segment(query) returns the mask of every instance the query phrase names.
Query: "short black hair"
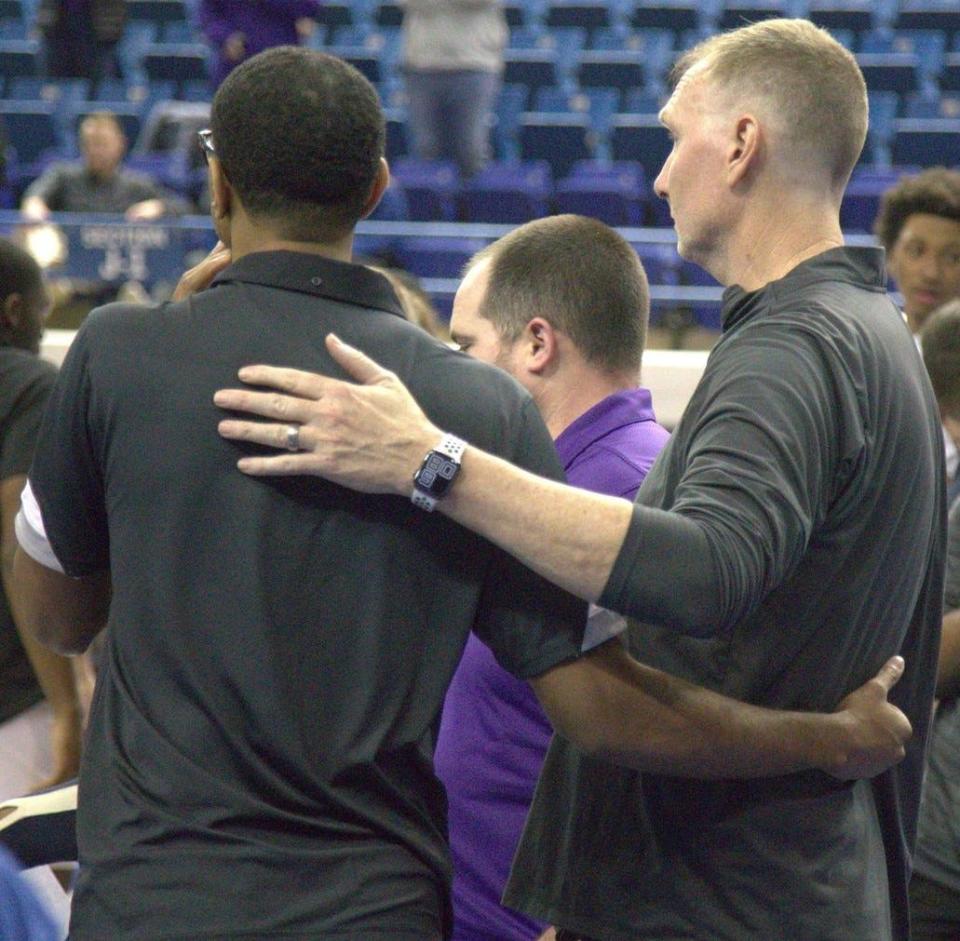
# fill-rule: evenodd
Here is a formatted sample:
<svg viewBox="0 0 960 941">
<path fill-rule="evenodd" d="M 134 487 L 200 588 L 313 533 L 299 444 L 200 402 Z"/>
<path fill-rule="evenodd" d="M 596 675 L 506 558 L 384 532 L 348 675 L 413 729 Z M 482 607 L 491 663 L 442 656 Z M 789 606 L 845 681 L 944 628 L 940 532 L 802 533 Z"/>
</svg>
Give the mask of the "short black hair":
<svg viewBox="0 0 960 941">
<path fill-rule="evenodd" d="M 40 296 L 43 286 L 42 272 L 37 262 L 28 252 L 6 239 L 0 238 L 0 306 L 4 303 L 11 294 L 18 293 L 28 302 L 35 302 Z M 0 346 L 24 346 L 22 334 L 27 325 L 22 323 L 19 329 L 10 329 L 4 321 L 0 319 Z"/>
<path fill-rule="evenodd" d="M 490 260 L 489 281 L 478 313 L 493 324 L 500 338 L 509 343 L 516 341 L 531 318 L 541 316 L 568 335 L 583 357 L 597 368 L 612 373 L 630 372 L 639 374 L 649 316 L 649 289 L 646 275 L 636 251 L 621 235 L 597 219 L 565 213 L 528 222 L 477 253 L 467 265 L 467 271 L 485 260 Z"/>
<path fill-rule="evenodd" d="M 12 293 L 30 296 L 42 288 L 42 273 L 36 260 L 26 251 L 9 240 L 0 238 L 0 304 Z"/>
<path fill-rule="evenodd" d="M 216 154 L 227 178 L 251 215 L 269 217 L 286 237 L 302 241 L 321 241 L 349 233 L 359 219 L 374 184 L 385 145 L 385 122 L 376 90 L 356 68 L 337 58 L 305 47 L 280 46 L 261 52 L 232 71 L 217 91 L 212 104 L 211 126 Z"/>
<path fill-rule="evenodd" d="M 875 234 L 888 253 L 892 250 L 907 219 L 913 214 L 928 214 L 960 222 L 960 172 L 949 170 L 944 167 L 933 167 L 915 175 L 904 176 L 883 195 L 875 226 Z"/>
<path fill-rule="evenodd" d="M 944 304 L 931 314 L 924 324 L 921 337 L 923 358 L 938 402 L 942 411 L 951 418 L 960 419 L 960 300 L 956 299 Z"/>
</svg>

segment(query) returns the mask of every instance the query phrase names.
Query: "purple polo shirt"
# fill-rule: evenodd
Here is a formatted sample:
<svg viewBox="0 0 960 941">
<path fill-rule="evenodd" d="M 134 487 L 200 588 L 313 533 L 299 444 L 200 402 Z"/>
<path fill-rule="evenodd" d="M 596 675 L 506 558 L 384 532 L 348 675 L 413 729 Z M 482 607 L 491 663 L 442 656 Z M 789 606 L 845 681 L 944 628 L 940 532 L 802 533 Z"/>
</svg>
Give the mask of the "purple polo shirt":
<svg viewBox="0 0 960 941">
<path fill-rule="evenodd" d="M 552 730 L 529 685 L 499 667 L 488 647 L 471 634 L 445 700 L 435 757 L 436 772 L 447 788 L 449 803 L 449 833 L 454 866 L 453 898 L 456 941 L 530 941 L 543 929 L 540 923 L 499 905 Z M 588 410 L 562 432 L 555 443 L 570 485 L 632 499 L 669 435 L 656 422 L 648 389 L 639 388 L 615 393 Z"/>
</svg>

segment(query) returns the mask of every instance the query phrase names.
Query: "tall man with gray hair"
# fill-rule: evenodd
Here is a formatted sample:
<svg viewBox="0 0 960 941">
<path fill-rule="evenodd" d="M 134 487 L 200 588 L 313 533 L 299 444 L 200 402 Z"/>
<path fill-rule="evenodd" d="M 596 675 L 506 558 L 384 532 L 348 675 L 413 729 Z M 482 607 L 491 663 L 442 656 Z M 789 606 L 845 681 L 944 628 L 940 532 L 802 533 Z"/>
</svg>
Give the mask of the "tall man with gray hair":
<svg viewBox="0 0 960 941">
<path fill-rule="evenodd" d="M 468 446 L 459 478 L 438 506 L 445 515 L 483 534 L 562 587 L 634 618 L 630 649 L 667 670 L 765 705 L 817 708 L 856 685 L 889 654 L 900 651 L 909 665 L 895 697 L 918 731 L 904 763 L 872 780 L 838 788 L 818 774 L 799 773 L 764 782 L 683 782 L 668 775 L 616 770 L 557 738 L 547 760 L 505 901 L 562 926 L 561 936 L 626 941 L 813 939 L 820 941 L 904 941 L 910 935 L 907 887 L 938 650 L 944 545 L 944 469 L 936 404 L 912 338 L 886 292 L 882 250 L 844 247 L 839 221 L 840 198 L 867 134 L 867 89 L 854 57 L 826 33 L 805 20 L 770 20 L 705 40 L 677 63 L 675 90 L 660 116 L 674 142 L 654 189 L 669 202 L 682 253 L 724 283 L 723 333 L 682 419 L 634 504 L 545 482 Z M 275 386 L 292 396 L 231 390 L 217 395 L 219 404 L 282 419 L 284 424 L 224 420 L 222 435 L 282 446 L 285 424 L 299 422 L 302 453 L 245 458 L 238 466 L 248 474 L 318 474 L 366 491 L 408 493 L 412 473 L 441 436 L 390 373 L 332 337 L 327 346 L 361 385 L 266 366 L 243 370 L 244 381 Z"/>
</svg>

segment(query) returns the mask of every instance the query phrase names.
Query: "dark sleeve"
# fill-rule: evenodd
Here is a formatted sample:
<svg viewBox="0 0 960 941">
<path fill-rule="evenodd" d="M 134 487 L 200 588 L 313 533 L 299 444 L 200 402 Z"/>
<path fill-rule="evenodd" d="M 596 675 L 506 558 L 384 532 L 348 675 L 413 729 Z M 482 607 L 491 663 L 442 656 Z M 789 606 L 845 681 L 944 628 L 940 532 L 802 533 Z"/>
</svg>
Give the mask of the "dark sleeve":
<svg viewBox="0 0 960 941">
<path fill-rule="evenodd" d="M 0 480 L 19 475 L 25 475 L 29 470 L 46 403 L 56 378 L 56 371 L 48 363 L 38 362 L 35 374 L 17 393 L 8 413 L 0 437 Z"/>
<path fill-rule="evenodd" d="M 741 620 L 794 571 L 805 552 L 813 528 L 825 512 L 828 499 L 841 482 L 842 468 L 852 468 L 861 457 L 864 436 L 855 394 L 843 368 L 809 336 L 787 327 L 768 327 L 725 351 L 722 360 L 709 365 L 709 389 L 697 414 L 686 454 L 685 466 L 670 512 L 636 505 L 630 527 L 599 604 L 638 619 L 697 634 L 708 634 Z"/>
<path fill-rule="evenodd" d="M 955 500 L 951 507 L 948 519 L 947 554 L 946 561 L 944 587 L 944 608 L 950 610 L 960 608 L 960 500 Z"/>
<path fill-rule="evenodd" d="M 497 549 L 485 581 L 474 631 L 490 647 L 501 666 L 518 677 L 525 679 L 537 676 L 559 664 L 579 656 L 586 622 L 587 610 L 585 603 L 548 582 L 507 554 Z M 558 480 L 565 479 L 553 443 L 532 401 L 528 400 L 522 412 L 516 450 L 508 457 L 512 462 L 539 475 Z"/>
<path fill-rule="evenodd" d="M 52 211 L 56 211 L 62 206 L 62 191 L 65 168 L 58 166 L 54 166 L 47 170 L 28 187 L 24 193 L 22 199 L 34 196 L 40 197 Z"/>
<path fill-rule="evenodd" d="M 70 347 L 53 390 L 41 428 L 29 477 L 34 494 L 40 506 L 47 535 L 54 553 L 68 575 L 75 577 L 88 575 L 109 568 L 109 540 L 101 457 L 102 451 L 92 412 L 93 395 L 90 371 L 91 326 L 97 317 L 89 315 Z"/>
</svg>

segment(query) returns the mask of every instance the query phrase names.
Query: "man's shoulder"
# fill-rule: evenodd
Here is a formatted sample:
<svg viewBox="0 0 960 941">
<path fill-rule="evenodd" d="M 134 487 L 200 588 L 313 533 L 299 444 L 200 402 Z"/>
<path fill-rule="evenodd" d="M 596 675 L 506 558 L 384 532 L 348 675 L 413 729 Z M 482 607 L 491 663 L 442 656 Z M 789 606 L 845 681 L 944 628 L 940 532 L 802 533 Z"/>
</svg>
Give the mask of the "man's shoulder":
<svg viewBox="0 0 960 941">
<path fill-rule="evenodd" d="M 0 388 L 5 393 L 13 389 L 21 389 L 26 386 L 36 383 L 47 385 L 52 385 L 57 373 L 56 367 L 38 355 L 15 347 L 0 347 Z"/>
</svg>

